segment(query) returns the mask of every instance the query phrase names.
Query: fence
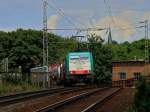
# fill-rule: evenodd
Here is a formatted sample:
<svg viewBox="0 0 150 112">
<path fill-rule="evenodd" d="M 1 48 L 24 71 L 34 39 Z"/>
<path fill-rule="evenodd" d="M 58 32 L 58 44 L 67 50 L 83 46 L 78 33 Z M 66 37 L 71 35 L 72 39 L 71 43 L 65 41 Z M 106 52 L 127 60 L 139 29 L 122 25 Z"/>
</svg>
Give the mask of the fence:
<svg viewBox="0 0 150 112">
<path fill-rule="evenodd" d="M 23 74 L 19 72 L 0 72 L 0 83 L 4 83 L 7 82 L 5 83 L 9 82 L 16 83 L 16 84 L 21 83 L 26 81 L 29 82 L 29 78 L 30 79 L 28 74 Z"/>
<path fill-rule="evenodd" d="M 112 87 L 122 87 L 122 88 L 126 87 L 130 87 L 134 86 L 137 81 L 137 79 L 132 78 L 130 79 L 124 80 L 112 81 Z M 145 80 L 150 82 L 150 76 L 142 76 L 142 78 L 147 79 Z"/>
<path fill-rule="evenodd" d="M 124 87 L 122 88 L 127 87 L 132 87 L 134 84 L 134 79 L 133 78 L 131 79 L 126 80 L 112 81 L 112 87 Z"/>
</svg>

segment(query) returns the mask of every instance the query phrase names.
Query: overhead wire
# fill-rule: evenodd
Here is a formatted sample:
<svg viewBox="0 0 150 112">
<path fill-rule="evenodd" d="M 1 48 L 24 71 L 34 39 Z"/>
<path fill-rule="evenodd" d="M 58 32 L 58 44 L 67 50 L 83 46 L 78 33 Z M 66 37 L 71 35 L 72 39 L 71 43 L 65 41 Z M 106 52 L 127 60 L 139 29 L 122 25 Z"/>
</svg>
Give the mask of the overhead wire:
<svg viewBox="0 0 150 112">
<path fill-rule="evenodd" d="M 106 9 L 105 12 L 106 10 L 105 15 L 107 17 L 109 17 L 109 13 L 107 5 L 106 0 L 104 0 L 105 8 Z M 110 27 L 110 22 L 108 18 L 108 26 L 105 25 L 105 27 Z"/>
<path fill-rule="evenodd" d="M 100 28 L 96 27 L 98 28 L 94 27 L 96 28 L 84 28 L 86 29 L 82 28 L 67 28 L 69 29 L 65 28 L 51 29 L 46 29 L 49 30 L 66 30 L 79 31 L 77 33 L 81 32 L 82 31 L 88 31 L 86 30 L 91 31 L 101 31 L 109 29 L 107 28 Z M 114 26 L 114 30 L 126 30 L 137 29 L 145 27 L 143 26 L 137 26 L 133 27 L 132 28 L 130 27 L 125 27 L 115 28 Z"/>
<path fill-rule="evenodd" d="M 123 30 L 134 30 L 142 28 L 144 26 L 138 26 L 134 27 L 130 28 L 132 27 L 123 27 L 115 30 L 118 30 L 116 31 Z"/>
<path fill-rule="evenodd" d="M 69 16 L 66 16 L 66 15 L 63 10 L 64 9 L 57 8 L 55 4 L 54 3 L 50 3 L 52 4 L 49 4 L 49 8 L 50 7 L 54 10 L 60 15 L 65 18 L 66 21 L 72 25 L 76 27 L 79 25 L 77 24 L 82 24 L 80 25 L 85 26 L 86 29 L 87 26 L 80 22 L 74 19 L 75 18 L 71 19 L 70 20 Z M 80 33 L 81 33 L 81 32 L 80 28 L 77 32 Z M 72 22 L 73 19 L 76 21 L 74 22 Z M 55 29 L 58 30 L 64 30 L 62 29 Z M 89 29 L 87 28 L 87 33 Z M 97 30 L 96 28 L 95 32 Z M 48 29 L 51 30 L 53 29 Z M 76 29 L 78 29 L 77 27 Z M 66 30 L 68 30 L 67 28 Z M 75 23 L 76 23 L 76 24 L 75 25 Z M 91 31 L 91 30 L 90 29 L 90 31 Z"/>
<path fill-rule="evenodd" d="M 67 19 L 67 21 L 76 27 L 76 26 L 81 25 L 85 27 L 86 27 L 86 25 L 79 21 L 74 18 L 73 18 L 65 13 L 65 11 L 61 8 L 57 8 L 57 7 L 53 2 L 52 4 L 51 2 L 50 7 L 56 11 L 56 12 L 62 16 Z M 72 20 L 73 20 L 73 21 L 72 22 Z"/>
<path fill-rule="evenodd" d="M 72 17 L 67 15 L 62 8 L 60 9 L 61 8 L 58 9 L 56 5 L 53 3 L 52 4 L 51 2 L 50 7 L 54 10 L 60 15 L 65 18 L 65 20 L 71 24 L 72 25 L 76 27 L 74 28 L 81 26 L 79 27 L 84 26 L 85 28 L 88 26 L 78 21 L 74 18 L 72 18 Z M 82 32 L 80 31 L 82 30 L 76 30 L 78 31 L 74 34 L 77 35 Z M 73 21 L 72 22 L 72 20 L 73 20 Z M 72 33 L 72 35 L 73 35 L 73 34 Z"/>
<path fill-rule="evenodd" d="M 80 28 L 76 28 L 78 25 L 76 25 L 81 23 L 79 21 L 73 22 L 72 19 L 68 18 L 70 16 L 66 16 L 66 15 L 63 10 L 64 9 L 58 9 L 55 5 L 51 3 L 52 4 L 49 4 L 50 7 L 60 15 L 65 18 L 66 21 L 72 25 L 76 27 L 74 28 L 66 29 L 61 28 L 63 29 L 47 29 L 50 30 L 74 30 L 78 32 L 76 34 L 80 33 L 82 31 L 91 31 L 92 30 L 93 31 L 93 29 L 96 29 L 94 31 L 97 31 L 99 29 L 95 28 L 92 29 L 93 28 L 90 29 L 86 28 L 83 30 Z M 113 24 L 114 24 L 114 28 L 113 29 L 117 28 L 115 29 L 119 31 L 122 30 L 130 30 L 134 28 L 120 28 L 122 27 L 118 28 L 118 25 L 117 27 L 116 23 L 112 14 L 111 8 L 111 4 L 109 0 L 104 0 L 105 5 L 106 9 L 106 14 L 108 14 L 106 15 L 110 17 Z M 111 27 L 110 22 L 109 20 L 108 24 L 109 22 L 109 27 Z M 106 26 L 105 30 L 108 29 Z M 138 29 L 136 27 L 133 29 Z M 83 25 L 82 22 L 81 24 Z"/>
<path fill-rule="evenodd" d="M 111 9 L 112 6 L 110 0 L 108 0 L 108 6 L 111 18 L 112 22 L 114 25 L 114 26 L 118 27 L 116 24 L 116 22 L 112 13 L 112 7 Z"/>
<path fill-rule="evenodd" d="M 65 17 L 64 13 L 62 13 L 60 9 L 59 9 L 53 5 L 51 4 L 53 3 L 49 4 L 48 6 L 58 13 L 60 16 L 64 17 L 67 22 L 76 27 L 76 24 L 69 19 Z"/>
<path fill-rule="evenodd" d="M 114 26 L 110 28 L 114 28 L 112 29 L 116 31 L 129 30 L 136 30 L 134 31 L 138 32 L 138 29 L 143 27 L 136 26 L 138 25 L 137 24 L 135 25 L 131 25 L 136 27 L 123 28 L 117 25 L 113 15 L 112 13 L 111 4 L 110 0 L 104 0 L 104 4 L 105 2 L 107 16 L 110 16 L 112 22 Z M 109 22 L 109 26 L 112 26 L 110 24 Z"/>
<path fill-rule="evenodd" d="M 105 5 L 106 9 L 107 16 L 110 17 L 111 21 L 115 27 L 117 27 L 116 23 L 114 19 L 114 17 L 111 10 L 111 2 L 108 0 L 104 0 Z M 108 20 L 109 28 L 112 28 L 109 18 L 108 17 L 109 22 Z"/>
</svg>

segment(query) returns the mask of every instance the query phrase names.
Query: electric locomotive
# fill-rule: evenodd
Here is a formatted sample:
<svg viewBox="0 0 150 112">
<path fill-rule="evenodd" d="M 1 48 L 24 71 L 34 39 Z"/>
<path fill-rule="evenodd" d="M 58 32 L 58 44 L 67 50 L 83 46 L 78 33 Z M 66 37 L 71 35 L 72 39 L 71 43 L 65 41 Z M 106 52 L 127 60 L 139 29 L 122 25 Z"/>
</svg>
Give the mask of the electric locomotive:
<svg viewBox="0 0 150 112">
<path fill-rule="evenodd" d="M 66 57 L 65 62 L 61 68 L 61 70 L 60 75 L 59 82 L 64 84 L 65 85 L 71 85 L 79 83 L 84 83 L 89 84 L 87 83 L 92 83 L 93 77 L 93 68 L 94 70 L 93 63 L 93 57 L 91 53 L 89 52 L 70 52 L 72 53 L 68 53 L 68 55 Z"/>
</svg>

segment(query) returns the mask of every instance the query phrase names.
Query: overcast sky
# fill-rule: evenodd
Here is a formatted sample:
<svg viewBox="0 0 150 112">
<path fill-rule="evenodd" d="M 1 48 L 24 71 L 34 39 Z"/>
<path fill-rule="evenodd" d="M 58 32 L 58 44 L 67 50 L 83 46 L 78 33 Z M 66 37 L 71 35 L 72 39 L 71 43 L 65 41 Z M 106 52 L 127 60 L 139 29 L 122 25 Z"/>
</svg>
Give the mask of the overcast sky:
<svg viewBox="0 0 150 112">
<path fill-rule="evenodd" d="M 141 25 L 137 22 L 147 19 L 150 21 L 150 0 L 48 0 L 48 28 L 81 28 L 96 27 L 101 28 L 108 27 L 110 24 L 112 31 L 112 35 L 113 39 L 121 42 L 124 41 L 130 41 L 137 40 L 144 37 L 144 29 L 134 29 L 135 26 L 139 26 Z M 9 31 L 14 30 L 18 28 L 24 28 L 29 29 L 27 28 L 38 29 L 42 29 L 42 0 L 1 0 L 0 7 L 0 30 Z M 71 32 L 67 31 L 63 31 L 59 32 L 52 32 L 60 35 L 64 35 L 69 36 L 74 35 L 77 33 L 74 31 Z M 94 32 L 94 33 L 95 33 L 102 36 L 102 38 L 106 39 L 107 35 L 106 36 L 106 31 L 103 31 L 99 32 Z M 130 28 L 130 30 L 119 30 L 123 28 Z M 104 1 L 106 1 L 108 5 L 106 5 Z M 111 11 L 111 15 L 113 16 L 110 16 L 110 9 Z M 90 32 L 88 33 L 93 33 L 93 32 Z"/>
</svg>

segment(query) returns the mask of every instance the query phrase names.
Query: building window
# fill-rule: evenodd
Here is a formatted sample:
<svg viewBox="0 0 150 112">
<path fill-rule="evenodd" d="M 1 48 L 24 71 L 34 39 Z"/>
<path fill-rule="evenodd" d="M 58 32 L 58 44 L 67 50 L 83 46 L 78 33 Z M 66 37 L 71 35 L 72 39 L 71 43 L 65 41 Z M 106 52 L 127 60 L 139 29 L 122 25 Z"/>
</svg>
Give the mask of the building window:
<svg viewBox="0 0 150 112">
<path fill-rule="evenodd" d="M 135 72 L 134 75 L 134 80 L 139 80 L 141 75 L 141 73 L 139 72 Z"/>
<path fill-rule="evenodd" d="M 122 80 L 126 79 L 126 73 L 124 72 L 120 72 L 122 73 L 119 73 L 120 80 Z"/>
</svg>

